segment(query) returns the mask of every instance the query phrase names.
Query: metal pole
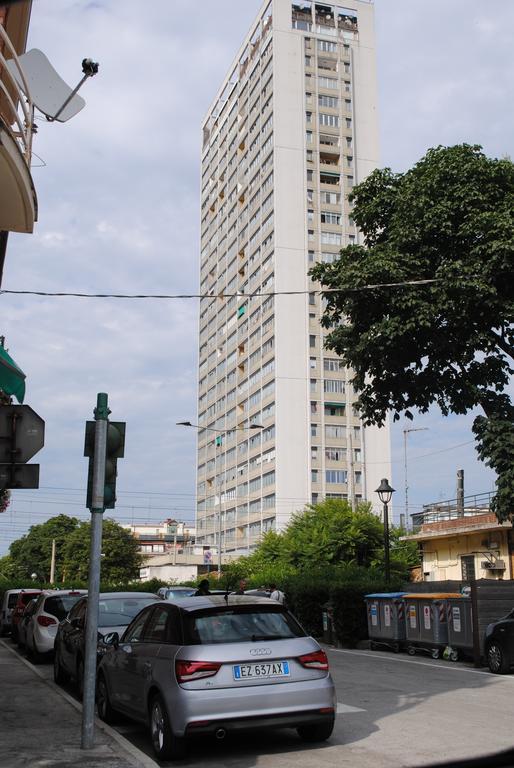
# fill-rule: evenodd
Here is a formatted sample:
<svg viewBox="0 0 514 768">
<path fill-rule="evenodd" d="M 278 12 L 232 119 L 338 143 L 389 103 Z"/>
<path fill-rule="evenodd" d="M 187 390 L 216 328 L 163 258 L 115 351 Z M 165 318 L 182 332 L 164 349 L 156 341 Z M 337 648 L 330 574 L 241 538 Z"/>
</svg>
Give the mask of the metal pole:
<svg viewBox="0 0 514 768">
<path fill-rule="evenodd" d="M 404 428 L 403 432 L 404 442 L 404 473 L 405 495 L 405 519 L 408 525 L 409 516 L 408 518 L 408 486 L 407 463 L 407 440 L 408 430 Z"/>
<path fill-rule="evenodd" d="M 3 272 L 7 247 L 8 237 L 8 231 L 0 231 L 0 288 L 2 284 Z"/>
<path fill-rule="evenodd" d="M 222 499 L 222 486 L 220 482 L 219 487 L 219 499 L 218 522 L 218 581 L 221 577 L 222 559 L 221 547 L 222 525 L 222 511 L 221 507 Z M 217 461 L 218 457 L 218 439 L 222 439 L 217 437 L 215 439 L 215 485 L 218 486 L 218 478 L 219 462 Z"/>
<path fill-rule="evenodd" d="M 386 584 L 389 584 L 390 580 L 390 564 L 389 541 L 389 531 L 388 510 L 388 506 L 385 502 L 383 511 L 384 521 L 383 520 L 384 528 L 384 555 L 385 577 Z"/>
<path fill-rule="evenodd" d="M 54 538 L 52 541 L 51 559 L 50 574 L 50 582 L 53 586 L 55 582 L 55 571 L 56 549 L 56 541 Z"/>
<path fill-rule="evenodd" d="M 97 396 L 97 406 L 94 412 L 96 422 L 95 429 L 95 446 L 93 470 L 92 502 L 91 513 L 91 535 L 85 645 L 81 749 L 91 749 L 94 745 L 94 717 L 98 623 L 100 573 L 102 534 L 102 525 L 104 508 L 105 465 L 108 427 L 108 395 L 100 392 Z"/>
</svg>

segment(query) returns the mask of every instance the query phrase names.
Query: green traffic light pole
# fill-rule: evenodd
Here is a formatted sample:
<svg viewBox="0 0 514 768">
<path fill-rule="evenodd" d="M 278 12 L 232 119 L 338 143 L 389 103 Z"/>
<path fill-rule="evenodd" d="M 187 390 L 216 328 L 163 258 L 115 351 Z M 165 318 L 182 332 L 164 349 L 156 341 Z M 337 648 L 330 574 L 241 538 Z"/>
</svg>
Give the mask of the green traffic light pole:
<svg viewBox="0 0 514 768">
<path fill-rule="evenodd" d="M 97 396 L 97 405 L 94 411 L 95 421 L 95 432 L 91 518 L 91 533 L 85 647 L 83 687 L 83 705 L 81 749 L 91 749 L 94 745 L 94 717 L 99 603 L 100 570 L 104 505 L 105 472 L 109 410 L 108 405 L 108 395 L 100 392 Z"/>
</svg>

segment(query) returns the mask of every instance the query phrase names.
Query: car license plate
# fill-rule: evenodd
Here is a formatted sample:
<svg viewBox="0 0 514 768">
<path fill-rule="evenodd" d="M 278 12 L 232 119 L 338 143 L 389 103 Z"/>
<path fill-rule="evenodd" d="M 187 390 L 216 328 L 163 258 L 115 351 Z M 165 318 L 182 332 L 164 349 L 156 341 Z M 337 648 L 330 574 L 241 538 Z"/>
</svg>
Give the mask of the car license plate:
<svg viewBox="0 0 514 768">
<path fill-rule="evenodd" d="M 290 672 L 288 661 L 272 661 L 256 663 L 233 665 L 233 678 L 236 680 L 258 679 L 276 677 L 282 677 L 289 676 Z"/>
</svg>

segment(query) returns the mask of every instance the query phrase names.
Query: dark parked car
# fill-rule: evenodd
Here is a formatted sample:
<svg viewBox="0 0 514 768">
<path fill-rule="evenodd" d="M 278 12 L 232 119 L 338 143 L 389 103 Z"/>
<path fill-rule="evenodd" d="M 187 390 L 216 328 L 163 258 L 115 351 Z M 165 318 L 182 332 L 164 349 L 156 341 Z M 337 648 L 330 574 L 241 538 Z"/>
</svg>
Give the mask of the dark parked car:
<svg viewBox="0 0 514 768">
<path fill-rule="evenodd" d="M 31 600 L 38 597 L 41 593 L 41 589 L 35 590 L 22 590 L 18 595 L 16 604 L 12 612 L 11 621 L 11 638 L 13 642 L 18 643 L 18 625 L 22 618 L 26 607 Z"/>
<path fill-rule="evenodd" d="M 508 615 L 489 625 L 486 630 L 484 644 L 484 651 L 487 664 L 491 672 L 498 674 L 506 674 L 514 663 L 514 608 Z"/>
<path fill-rule="evenodd" d="M 269 599 L 244 596 L 213 596 L 209 595 L 162 602 L 147 607 L 135 618 L 120 640 L 117 633 L 105 637 L 105 642 L 111 646 L 103 656 L 98 670 L 97 701 L 99 717 L 109 723 L 119 712 L 149 725 L 154 752 L 161 759 L 176 759 L 184 757 L 187 740 L 210 734 L 220 741 L 229 733 L 272 728 L 295 728 L 302 739 L 310 742 L 326 740 L 331 736 L 334 723 L 336 699 L 326 654 L 283 606 Z"/>
<path fill-rule="evenodd" d="M 54 650 L 54 679 L 57 684 L 63 684 L 70 678 L 75 679 L 80 697 L 83 684 L 85 637 L 87 600 L 87 594 L 75 604 L 68 615 L 59 625 L 55 639 Z M 149 603 L 160 600 L 155 594 L 139 592 L 114 592 L 112 593 L 101 593 L 99 599 L 98 636 L 99 634 L 98 657 L 99 659 L 106 648 L 101 641 L 105 634 L 114 632 L 123 633 L 134 617 Z"/>
</svg>

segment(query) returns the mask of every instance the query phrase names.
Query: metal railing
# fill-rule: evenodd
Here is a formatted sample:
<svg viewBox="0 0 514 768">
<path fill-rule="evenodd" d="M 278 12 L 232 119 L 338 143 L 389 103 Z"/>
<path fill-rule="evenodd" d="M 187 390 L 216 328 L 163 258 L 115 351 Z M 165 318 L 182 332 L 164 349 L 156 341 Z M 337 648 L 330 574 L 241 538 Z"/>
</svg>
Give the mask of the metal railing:
<svg viewBox="0 0 514 768">
<path fill-rule="evenodd" d="M 4 27 L 0 23 L 0 40 L 3 44 L 3 51 L 0 49 L 0 92 L 6 100 L 11 112 L 5 124 L 11 129 L 12 135 L 16 138 L 23 156 L 29 168 L 31 163 L 33 127 L 34 123 L 34 106 L 28 85 L 15 49 Z M 7 62 L 3 52 L 8 52 L 15 64 L 24 88 L 24 93 L 7 66 Z M 18 107 L 9 92 L 8 85 L 15 92 L 19 107 Z M 18 131 L 10 128 L 12 121 L 16 124 Z M 0 114 L 0 118 L 5 118 L 5 115 Z"/>
<path fill-rule="evenodd" d="M 423 524 L 442 522 L 457 519 L 482 516 L 490 513 L 491 502 L 494 494 L 490 492 L 466 496 L 462 500 L 456 499 L 446 500 L 429 504 L 423 506 L 423 511 L 419 513 L 415 513 L 411 515 L 412 525 L 412 530 L 417 533 Z"/>
</svg>

